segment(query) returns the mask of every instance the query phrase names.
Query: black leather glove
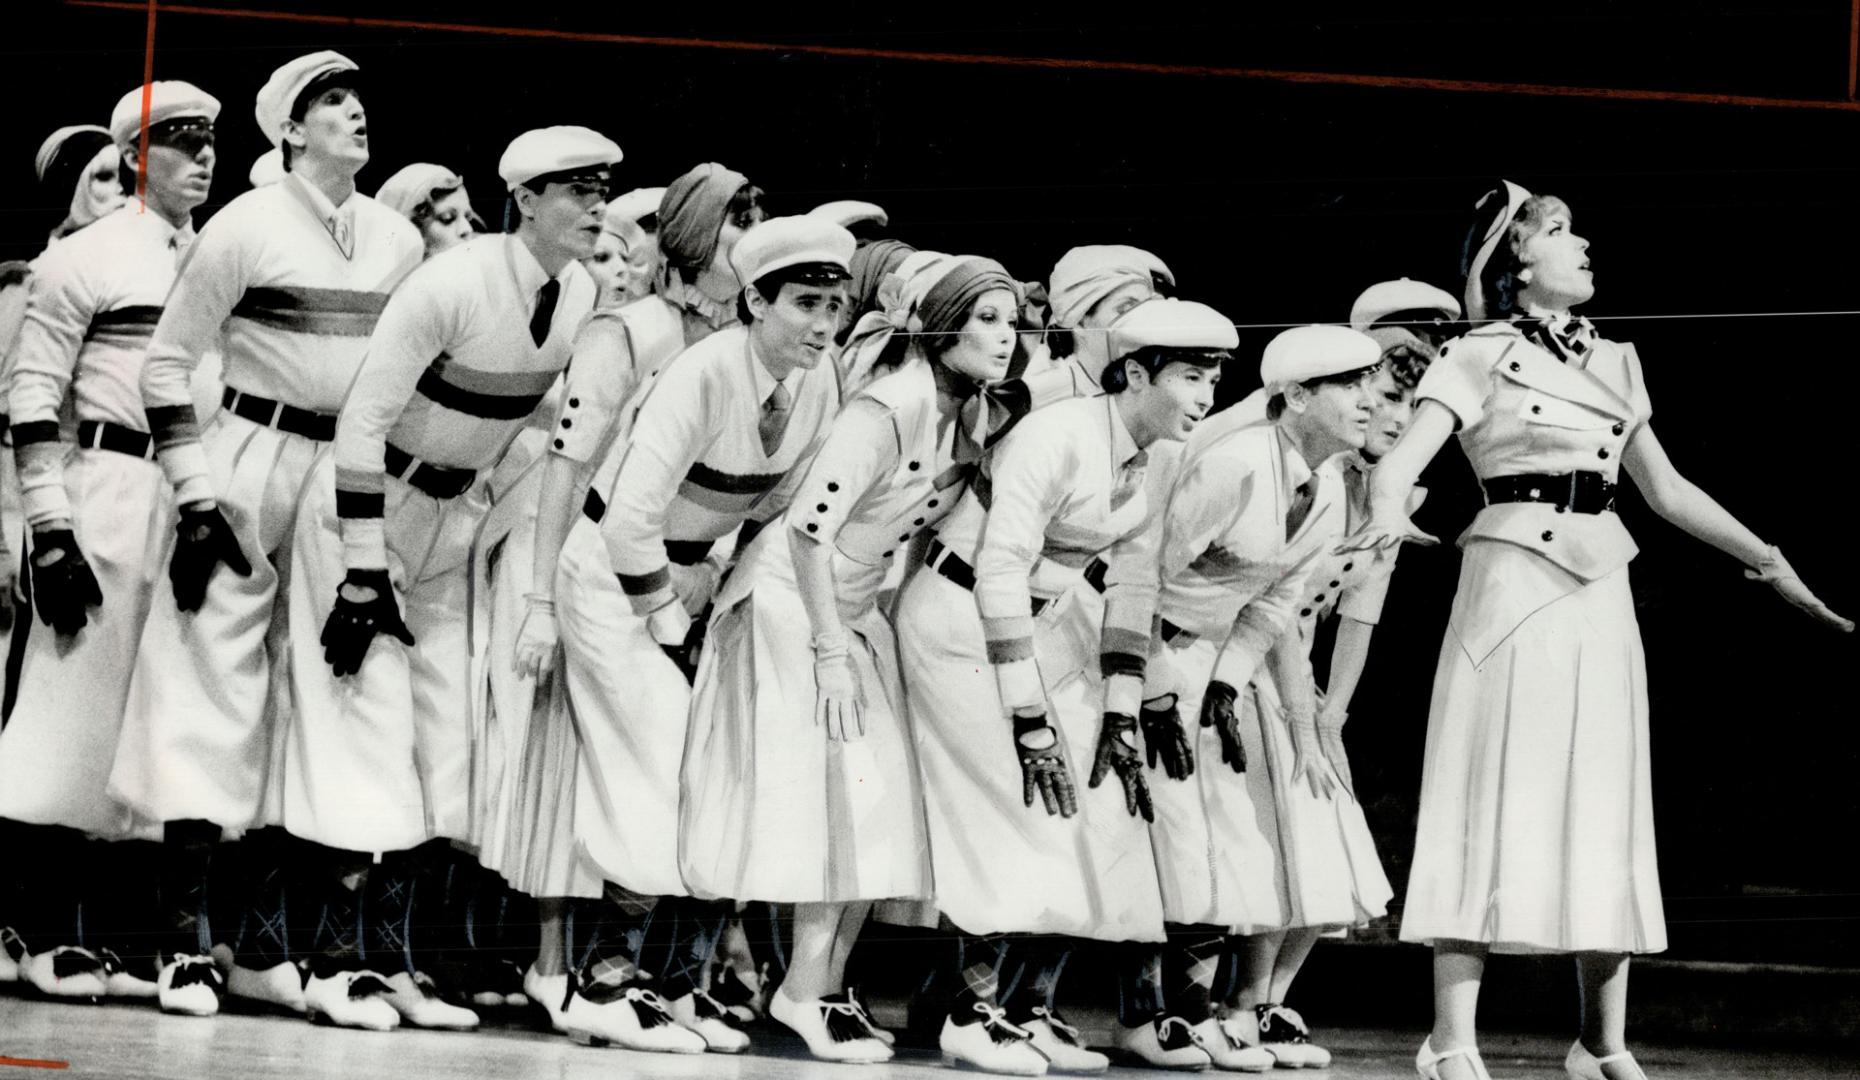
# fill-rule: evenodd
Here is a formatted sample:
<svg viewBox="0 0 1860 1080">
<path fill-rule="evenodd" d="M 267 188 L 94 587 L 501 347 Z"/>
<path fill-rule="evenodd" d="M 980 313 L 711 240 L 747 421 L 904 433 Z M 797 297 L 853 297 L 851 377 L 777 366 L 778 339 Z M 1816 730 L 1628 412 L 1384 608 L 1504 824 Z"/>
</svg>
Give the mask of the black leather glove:
<svg viewBox="0 0 1860 1080">
<path fill-rule="evenodd" d="M 706 635 L 711 608 L 707 606 L 699 615 L 692 620 L 683 642 L 677 645 L 660 645 L 661 649 L 674 663 L 689 684 L 694 686 L 696 673 Z"/>
<path fill-rule="evenodd" d="M 36 531 L 32 534 L 33 549 L 30 561 L 33 599 L 41 620 L 62 636 L 74 636 L 87 625 L 86 607 L 101 605 L 103 599 L 98 582 L 76 541 L 73 531 L 67 528 Z"/>
<path fill-rule="evenodd" d="M 1045 715 L 1031 717 L 1014 717 L 1013 724 L 1015 742 L 1023 775 L 1023 796 L 1026 807 L 1033 807 L 1037 790 L 1049 815 L 1072 817 L 1077 811 L 1076 795 L 1073 782 L 1063 754 L 1057 730 L 1049 725 Z"/>
<path fill-rule="evenodd" d="M 1150 702 L 1144 702 L 1140 710 L 1140 722 L 1147 751 L 1148 766 L 1154 770 L 1160 762 L 1168 779 L 1183 780 L 1192 775 L 1195 768 L 1193 748 L 1183 730 L 1175 693 L 1162 695 Z"/>
<path fill-rule="evenodd" d="M 1235 772 L 1244 773 L 1247 766 L 1246 754 L 1239 732 L 1238 692 L 1230 684 L 1216 680 L 1209 683 L 1203 698 L 1200 721 L 1202 727 L 1214 727 L 1220 742 L 1223 763 L 1230 765 Z"/>
<path fill-rule="evenodd" d="M 338 678 L 358 672 L 374 637 L 379 633 L 391 634 L 408 647 L 415 646 L 415 639 L 401 617 L 387 570 L 350 570 L 338 590 L 336 603 L 322 630 L 320 641 L 325 650 L 325 658 Z M 365 600 L 351 598 L 351 592 L 372 589 L 372 597 Z"/>
<path fill-rule="evenodd" d="M 251 566 L 241 549 L 231 526 L 217 506 L 201 509 L 182 509 L 177 527 L 177 542 L 171 558 L 169 574 L 178 609 L 187 612 L 197 611 L 203 602 L 208 583 L 217 564 L 222 563 L 241 577 L 251 576 Z"/>
<path fill-rule="evenodd" d="M 1153 807 L 1137 745 L 1137 720 L 1125 714 L 1108 712 L 1104 714 L 1088 785 L 1096 790 L 1108 773 L 1115 770 L 1124 788 L 1127 811 L 1133 816 L 1141 816 L 1145 822 L 1154 822 Z"/>
</svg>

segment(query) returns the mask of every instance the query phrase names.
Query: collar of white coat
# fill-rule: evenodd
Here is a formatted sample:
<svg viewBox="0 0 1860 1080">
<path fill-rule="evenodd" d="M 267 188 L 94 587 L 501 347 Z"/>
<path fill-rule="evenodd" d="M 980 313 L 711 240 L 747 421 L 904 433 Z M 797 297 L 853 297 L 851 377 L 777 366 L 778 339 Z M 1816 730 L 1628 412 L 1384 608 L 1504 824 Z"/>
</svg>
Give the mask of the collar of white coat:
<svg viewBox="0 0 1860 1080">
<path fill-rule="evenodd" d="M 1516 326 L 1507 322 L 1488 324 L 1466 335 L 1467 339 L 1495 338 L 1501 350 L 1498 374 L 1513 381 L 1562 399 L 1577 403 L 1624 421 L 1632 421 L 1635 416 L 1634 408 L 1605 380 L 1614 379 L 1626 388 L 1626 375 L 1619 369 L 1624 363 L 1620 348 L 1600 337 L 1592 339 L 1594 346 L 1584 359 L 1584 367 L 1577 367 L 1550 353 L 1524 335 Z"/>
</svg>

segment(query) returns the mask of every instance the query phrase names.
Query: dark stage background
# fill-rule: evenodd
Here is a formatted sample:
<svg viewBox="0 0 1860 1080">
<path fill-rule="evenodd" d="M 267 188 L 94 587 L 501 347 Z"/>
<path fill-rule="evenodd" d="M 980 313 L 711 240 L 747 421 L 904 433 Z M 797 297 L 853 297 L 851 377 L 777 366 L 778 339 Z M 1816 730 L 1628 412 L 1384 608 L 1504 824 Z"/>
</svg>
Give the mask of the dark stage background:
<svg viewBox="0 0 1860 1080">
<path fill-rule="evenodd" d="M 834 197 L 867 197 L 889 208 L 895 234 L 922 247 L 996 255 L 1022 278 L 1042 277 L 1069 245 L 1132 241 L 1163 256 L 1190 297 L 1211 302 L 1244 326 L 1342 320 L 1362 286 L 1399 275 L 1450 287 L 1471 204 L 1497 174 L 1567 198 L 1592 249 L 1599 293 L 1589 310 L 1608 336 L 1637 342 L 1648 369 L 1659 434 L 1680 467 L 1789 556 L 1830 605 L 1855 615 L 1852 455 L 1857 309 L 1856 112 L 1295 83 L 1198 74 L 1025 67 L 549 40 L 161 13 L 156 29 L 155 77 L 192 80 L 222 98 L 220 174 L 208 212 L 245 189 L 246 168 L 264 147 L 250 113 L 253 94 L 272 68 L 302 51 L 333 46 L 363 66 L 375 159 L 361 178 L 368 192 L 403 163 L 430 159 L 462 171 L 487 221 L 501 212 L 495 161 L 509 137 L 534 125 L 580 122 L 604 130 L 626 149 L 619 188 L 661 184 L 699 160 L 716 159 L 748 173 L 786 214 Z M 1856 640 L 1819 629 L 1721 556 L 1658 522 L 1630 492 L 1621 511 L 1642 546 L 1633 581 L 1651 669 L 1662 868 L 1674 957 L 1860 965 L 1860 776 L 1852 687 Z M 746 18 L 666 5 L 423 5 L 274 3 L 291 10 L 610 33 L 1845 100 L 1851 7 L 1839 2 L 1427 7 L 1429 15 L 1326 13 L 1317 5 L 1283 5 L 1275 15 L 1179 16 L 1148 4 L 1090 17 L 1004 4 L 981 15 L 935 6 L 878 16 L 853 5 L 765 5 Z M 34 197 L 29 161 L 53 126 L 97 121 L 142 75 L 146 11 L 18 4 L 4 51 L 14 104 L 0 115 L 0 255 L 30 258 L 62 211 Z M 1430 683 L 1459 560 L 1451 546 L 1405 553 L 1348 733 L 1357 780 L 1400 895 L 1409 854 Z M 1479 501 L 1464 460 L 1451 450 L 1431 469 L 1423 527 L 1455 536 Z M 1256 355 L 1274 329 L 1248 328 L 1226 388 L 1236 396 L 1256 385 Z"/>
</svg>

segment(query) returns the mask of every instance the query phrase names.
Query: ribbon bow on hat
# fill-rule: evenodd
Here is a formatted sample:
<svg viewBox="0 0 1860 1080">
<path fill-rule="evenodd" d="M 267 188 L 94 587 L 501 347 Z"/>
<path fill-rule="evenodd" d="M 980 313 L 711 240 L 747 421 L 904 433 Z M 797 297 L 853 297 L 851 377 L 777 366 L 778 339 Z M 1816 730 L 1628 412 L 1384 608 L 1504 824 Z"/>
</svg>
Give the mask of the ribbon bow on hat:
<svg viewBox="0 0 1860 1080">
<path fill-rule="evenodd" d="M 1497 247 L 1526 201 L 1533 197 L 1531 192 L 1508 180 L 1502 180 L 1499 187 L 1488 192 L 1477 203 L 1475 209 L 1482 210 L 1492 207 L 1497 199 L 1504 198 L 1503 208 L 1489 225 L 1479 247 L 1467 264 L 1464 297 L 1467 318 L 1474 322 L 1485 321 L 1490 317 L 1486 311 L 1483 279 L 1486 268 Z"/>
</svg>

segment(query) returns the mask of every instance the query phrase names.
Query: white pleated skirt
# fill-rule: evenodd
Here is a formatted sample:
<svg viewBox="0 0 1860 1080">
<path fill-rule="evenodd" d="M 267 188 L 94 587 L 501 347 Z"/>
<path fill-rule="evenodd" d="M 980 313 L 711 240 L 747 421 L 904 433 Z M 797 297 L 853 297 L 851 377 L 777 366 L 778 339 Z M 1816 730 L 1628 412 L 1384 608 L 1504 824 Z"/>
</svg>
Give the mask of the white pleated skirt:
<svg viewBox="0 0 1860 1080">
<path fill-rule="evenodd" d="M 1626 567 L 1584 584 L 1522 548 L 1496 541 L 1467 544 L 1459 589 L 1432 693 L 1415 855 L 1400 933 L 1405 941 L 1461 940 L 1484 943 L 1497 952 L 1658 952 L 1666 945 L 1653 827 L 1646 667 Z M 1517 599 L 1497 595 L 1512 582 L 1519 589 L 1545 589 L 1559 584 L 1564 591 L 1524 618 L 1497 647 L 1476 661 L 1462 644 L 1495 606 Z"/>
<path fill-rule="evenodd" d="M 815 720 L 814 652 L 790 554 L 791 532 L 778 521 L 757 537 L 734 571 L 710 628 L 697 675 L 683 767 L 680 856 L 684 879 L 696 896 L 780 902 L 836 902 L 925 897 L 928 886 L 928 848 L 915 753 L 906 716 L 894 634 L 869 595 L 844 621 L 865 704 L 863 737 L 831 742 Z"/>
<path fill-rule="evenodd" d="M 1028 808 L 1011 723 L 1001 705 L 973 594 L 933 571 L 912 576 L 900 597 L 897 621 L 901 659 L 922 777 L 932 857 L 935 907 L 966 933 L 1031 932 L 1114 941 L 1162 941 L 1163 906 L 1146 822 L 1127 813 L 1121 786 L 1112 778 L 1095 791 L 1087 787 L 1103 706 L 1077 672 L 1047 672 L 1049 705 L 1078 793 L 1078 813 L 1071 818 L 1049 815 L 1039 798 Z M 1042 639 L 1061 634 L 1081 590 L 1074 589 L 1048 606 L 1035 621 L 1036 653 L 1042 652 Z"/>
<path fill-rule="evenodd" d="M 1271 786 L 1261 762 L 1259 712 L 1249 708 L 1241 720 L 1250 766 L 1246 773 L 1237 773 L 1221 761 L 1219 736 L 1213 728 L 1199 727 L 1200 707 L 1217 658 L 1219 642 L 1197 638 L 1182 648 L 1168 647 L 1152 663 L 1170 665 L 1162 681 L 1178 688 L 1178 709 L 1195 748 L 1195 773 L 1183 780 L 1170 780 L 1161 769 L 1147 771 L 1156 818 L 1151 829 L 1166 918 L 1173 923 L 1223 926 L 1242 934 L 1281 929 L 1288 925 L 1279 855 L 1269 834 L 1275 832 Z"/>
</svg>

